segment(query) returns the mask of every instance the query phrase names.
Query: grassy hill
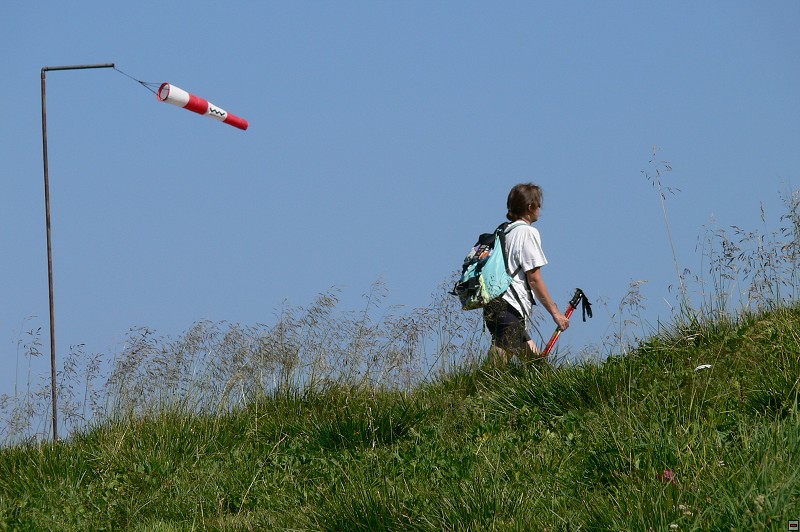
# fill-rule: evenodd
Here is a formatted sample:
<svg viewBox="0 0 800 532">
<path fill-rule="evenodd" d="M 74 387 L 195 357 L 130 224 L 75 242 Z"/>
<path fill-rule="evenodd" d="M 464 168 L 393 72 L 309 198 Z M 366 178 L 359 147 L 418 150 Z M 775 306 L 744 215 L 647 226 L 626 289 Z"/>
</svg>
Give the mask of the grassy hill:
<svg viewBox="0 0 800 532">
<path fill-rule="evenodd" d="M 185 413 L 179 408 L 166 408 L 144 414 L 118 416 L 57 444 L 35 443 L 0 449 L 0 530 L 635 530 L 787 530 L 789 520 L 800 519 L 800 308 L 783 309 L 691 326 L 679 325 L 644 342 L 629 354 L 598 363 L 528 369 L 483 370 L 465 366 L 403 391 L 375 386 L 345 386 L 333 382 L 304 391 L 289 386 L 220 414 Z"/>
</svg>

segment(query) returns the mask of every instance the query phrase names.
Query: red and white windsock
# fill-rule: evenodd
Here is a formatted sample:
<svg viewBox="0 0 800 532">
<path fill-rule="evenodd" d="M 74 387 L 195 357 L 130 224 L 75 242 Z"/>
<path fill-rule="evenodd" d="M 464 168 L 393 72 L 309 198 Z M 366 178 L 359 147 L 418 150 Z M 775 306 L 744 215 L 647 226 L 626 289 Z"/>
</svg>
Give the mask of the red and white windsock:
<svg viewBox="0 0 800 532">
<path fill-rule="evenodd" d="M 247 129 L 249 124 L 246 120 L 229 113 L 206 100 L 191 94 L 175 86 L 168 83 L 163 83 L 159 88 L 157 96 L 160 101 L 166 102 L 189 110 L 202 115 L 209 116 L 215 119 L 243 130 Z"/>
</svg>

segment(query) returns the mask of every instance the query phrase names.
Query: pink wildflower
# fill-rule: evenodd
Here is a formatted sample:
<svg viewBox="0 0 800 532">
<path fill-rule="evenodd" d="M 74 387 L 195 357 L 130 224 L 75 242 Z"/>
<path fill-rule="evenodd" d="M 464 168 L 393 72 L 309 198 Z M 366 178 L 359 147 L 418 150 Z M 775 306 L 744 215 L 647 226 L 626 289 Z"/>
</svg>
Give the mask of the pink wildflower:
<svg viewBox="0 0 800 532">
<path fill-rule="evenodd" d="M 669 483 L 676 484 L 676 479 L 675 475 L 671 470 L 667 468 L 663 472 L 658 474 L 658 478 L 664 482 Z"/>
</svg>

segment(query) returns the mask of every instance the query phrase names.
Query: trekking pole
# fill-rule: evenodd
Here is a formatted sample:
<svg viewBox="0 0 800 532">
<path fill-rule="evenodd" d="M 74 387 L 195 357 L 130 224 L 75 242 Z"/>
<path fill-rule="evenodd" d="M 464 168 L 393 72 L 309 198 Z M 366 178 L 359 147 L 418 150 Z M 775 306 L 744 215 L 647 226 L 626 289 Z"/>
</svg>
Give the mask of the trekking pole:
<svg viewBox="0 0 800 532">
<path fill-rule="evenodd" d="M 565 317 L 569 319 L 580 303 L 582 305 L 583 321 L 586 321 L 586 316 L 592 318 L 591 304 L 588 300 L 584 292 L 579 288 L 577 288 L 572 298 L 569 302 L 568 307 L 565 313 Z M 548 356 L 563 331 L 560 328 L 556 328 L 545 349 L 541 354 L 542 358 Z"/>
</svg>

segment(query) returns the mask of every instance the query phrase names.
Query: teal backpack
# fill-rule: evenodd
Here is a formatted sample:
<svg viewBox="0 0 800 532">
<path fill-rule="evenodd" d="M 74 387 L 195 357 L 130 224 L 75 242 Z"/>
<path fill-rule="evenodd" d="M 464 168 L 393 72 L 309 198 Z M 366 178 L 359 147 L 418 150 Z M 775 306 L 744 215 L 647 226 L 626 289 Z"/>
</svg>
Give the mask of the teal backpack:
<svg viewBox="0 0 800 532">
<path fill-rule="evenodd" d="M 491 301 L 506 292 L 517 272 L 509 273 L 505 253 L 505 239 L 507 234 L 517 227 L 527 224 L 523 221 L 513 222 L 506 222 L 502 224 L 492 233 L 485 233 L 480 235 L 476 243 L 466 256 L 463 262 L 461 276 L 450 293 L 459 297 L 463 310 L 470 310 L 484 307 Z"/>
</svg>

